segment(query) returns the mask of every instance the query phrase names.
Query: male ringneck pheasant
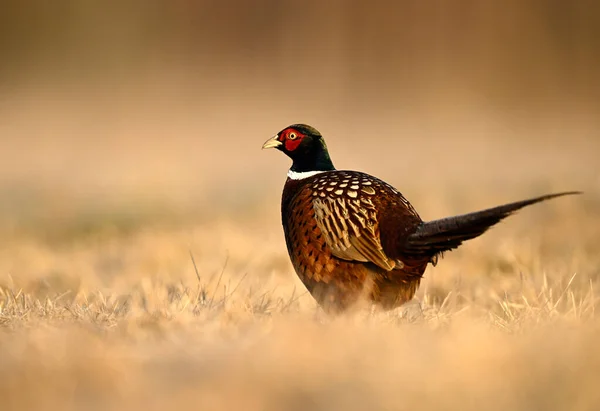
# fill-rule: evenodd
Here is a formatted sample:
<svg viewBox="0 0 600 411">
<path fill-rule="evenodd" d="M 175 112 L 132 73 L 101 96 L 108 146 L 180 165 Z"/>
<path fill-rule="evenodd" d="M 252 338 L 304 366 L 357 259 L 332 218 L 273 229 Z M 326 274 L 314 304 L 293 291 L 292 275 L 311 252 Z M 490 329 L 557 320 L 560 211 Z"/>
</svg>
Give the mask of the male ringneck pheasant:
<svg viewBox="0 0 600 411">
<path fill-rule="evenodd" d="M 263 148 L 277 148 L 293 160 L 283 191 L 281 209 L 283 226 L 288 252 L 295 271 L 314 298 L 327 311 L 343 311 L 361 299 L 365 299 L 384 309 L 392 309 L 408 301 L 414 296 L 428 263 L 436 264 L 438 258 L 443 252 L 457 248 L 462 242 L 479 236 L 492 226 L 519 209 L 542 201 L 576 192 L 552 194 L 499 206 L 485 210 L 428 222 L 424 222 L 408 201 L 393 187 L 383 181 L 362 172 L 335 169 L 322 136 L 316 129 L 307 125 L 297 124 L 286 128 L 264 143 Z"/>
</svg>

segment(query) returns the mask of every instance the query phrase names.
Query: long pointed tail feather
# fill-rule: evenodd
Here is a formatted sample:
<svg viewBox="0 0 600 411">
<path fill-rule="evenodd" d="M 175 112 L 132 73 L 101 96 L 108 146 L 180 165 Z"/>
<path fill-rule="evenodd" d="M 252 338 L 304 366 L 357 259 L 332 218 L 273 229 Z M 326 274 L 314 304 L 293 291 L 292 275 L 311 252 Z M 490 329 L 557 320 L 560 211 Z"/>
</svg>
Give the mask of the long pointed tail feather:
<svg viewBox="0 0 600 411">
<path fill-rule="evenodd" d="M 408 238 L 403 251 L 408 254 L 417 255 L 428 255 L 433 256 L 456 248 L 464 241 L 472 239 L 481 235 L 491 227 L 520 209 L 546 200 L 568 195 L 582 194 L 577 191 L 572 191 L 546 195 L 530 199 L 507 204 L 471 213 L 425 222 Z"/>
</svg>

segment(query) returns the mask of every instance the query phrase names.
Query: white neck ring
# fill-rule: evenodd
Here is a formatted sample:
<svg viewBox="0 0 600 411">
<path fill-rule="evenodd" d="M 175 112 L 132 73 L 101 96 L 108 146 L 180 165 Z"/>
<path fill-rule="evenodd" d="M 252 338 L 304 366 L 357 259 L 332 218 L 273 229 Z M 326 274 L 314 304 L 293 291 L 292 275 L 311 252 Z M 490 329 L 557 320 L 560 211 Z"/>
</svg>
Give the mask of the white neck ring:
<svg viewBox="0 0 600 411">
<path fill-rule="evenodd" d="M 305 179 L 324 172 L 325 171 L 315 171 L 301 172 L 297 172 L 293 171 L 290 169 L 287 174 L 288 177 L 293 180 L 300 180 Z"/>
</svg>

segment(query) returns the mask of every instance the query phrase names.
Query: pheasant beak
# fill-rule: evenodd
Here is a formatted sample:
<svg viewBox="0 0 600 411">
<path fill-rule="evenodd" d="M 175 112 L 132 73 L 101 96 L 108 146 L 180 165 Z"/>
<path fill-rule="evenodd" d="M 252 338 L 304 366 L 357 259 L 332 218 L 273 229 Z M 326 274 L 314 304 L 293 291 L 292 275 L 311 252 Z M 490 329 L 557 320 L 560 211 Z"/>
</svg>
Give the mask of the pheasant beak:
<svg viewBox="0 0 600 411">
<path fill-rule="evenodd" d="M 262 149 L 275 148 L 282 146 L 283 143 L 277 139 L 280 137 L 277 135 L 275 135 L 275 136 L 271 138 L 264 143 L 262 147 Z"/>
</svg>

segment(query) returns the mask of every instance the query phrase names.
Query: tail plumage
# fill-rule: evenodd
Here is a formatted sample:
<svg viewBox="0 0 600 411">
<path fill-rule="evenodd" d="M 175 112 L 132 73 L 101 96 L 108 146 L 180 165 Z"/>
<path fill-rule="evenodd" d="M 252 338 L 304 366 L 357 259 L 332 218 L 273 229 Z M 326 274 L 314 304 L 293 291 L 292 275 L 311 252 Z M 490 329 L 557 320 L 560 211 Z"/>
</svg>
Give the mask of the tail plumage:
<svg viewBox="0 0 600 411">
<path fill-rule="evenodd" d="M 558 197 L 568 195 L 581 194 L 581 192 L 565 192 L 552 194 L 499 206 L 481 211 L 425 222 L 417 228 L 415 232 L 408 237 L 403 251 L 410 255 L 428 255 L 433 257 L 446 251 L 454 249 L 461 245 L 463 241 L 469 240 L 479 236 L 485 232 L 491 227 L 518 210 L 527 206 Z"/>
</svg>

